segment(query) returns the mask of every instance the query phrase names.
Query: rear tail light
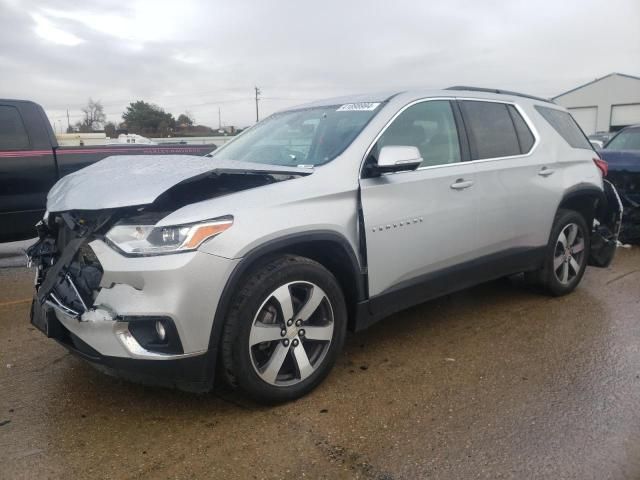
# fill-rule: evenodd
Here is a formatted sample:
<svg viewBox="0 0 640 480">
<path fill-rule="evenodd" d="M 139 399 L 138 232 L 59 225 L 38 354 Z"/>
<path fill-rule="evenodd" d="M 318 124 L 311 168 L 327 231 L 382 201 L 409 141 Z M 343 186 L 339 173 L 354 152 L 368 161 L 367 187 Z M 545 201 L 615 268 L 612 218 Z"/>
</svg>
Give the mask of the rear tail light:
<svg viewBox="0 0 640 480">
<path fill-rule="evenodd" d="M 600 170 L 602 174 L 603 177 L 606 177 L 608 173 L 608 163 L 605 161 L 599 158 L 594 158 L 593 160 L 596 165 Z"/>
</svg>

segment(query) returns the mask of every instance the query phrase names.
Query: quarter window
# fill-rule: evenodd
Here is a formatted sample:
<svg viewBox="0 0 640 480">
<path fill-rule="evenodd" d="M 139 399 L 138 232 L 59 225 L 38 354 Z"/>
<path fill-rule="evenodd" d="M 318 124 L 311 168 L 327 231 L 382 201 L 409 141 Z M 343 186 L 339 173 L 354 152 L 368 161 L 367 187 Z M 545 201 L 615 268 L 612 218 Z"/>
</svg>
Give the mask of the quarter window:
<svg viewBox="0 0 640 480">
<path fill-rule="evenodd" d="M 588 149 L 592 150 L 593 148 L 589 141 L 571 115 L 567 112 L 551 108 L 539 106 L 535 106 L 536 109 L 545 119 L 564 139 L 571 147 L 576 148 Z"/>
<path fill-rule="evenodd" d="M 0 150 L 16 150 L 29 148 L 29 139 L 18 110 L 14 107 L 10 106 L 0 106 Z"/>
<path fill-rule="evenodd" d="M 372 155 L 376 156 L 380 149 L 385 146 L 414 146 L 418 148 L 423 160 L 420 167 L 431 166 L 461 162 L 460 149 L 456 125 L 450 102 L 445 100 L 435 100 L 418 103 L 408 108 L 401 113 L 386 130 L 379 139 L 372 151 Z"/>
<path fill-rule="evenodd" d="M 520 146 L 521 153 L 528 153 L 532 148 L 535 141 L 533 134 L 520 114 L 513 105 L 508 105 L 508 109 L 515 127 L 517 136 Z"/>
<path fill-rule="evenodd" d="M 485 159 L 518 155 L 522 153 L 518 136 L 512 119 L 506 104 L 493 102 L 475 101 L 461 101 L 460 104 L 469 136 L 472 160 Z"/>
</svg>

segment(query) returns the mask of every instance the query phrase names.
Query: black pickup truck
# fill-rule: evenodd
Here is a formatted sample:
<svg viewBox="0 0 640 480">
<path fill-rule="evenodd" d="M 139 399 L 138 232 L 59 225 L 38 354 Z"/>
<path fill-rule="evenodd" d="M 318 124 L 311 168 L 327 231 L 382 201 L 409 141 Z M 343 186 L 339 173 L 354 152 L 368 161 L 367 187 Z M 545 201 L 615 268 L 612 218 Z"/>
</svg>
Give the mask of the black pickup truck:
<svg viewBox="0 0 640 480">
<path fill-rule="evenodd" d="M 118 155 L 169 155 L 174 154 L 205 155 L 215 150 L 216 145 L 140 145 L 124 144 L 84 147 L 59 147 L 55 136 L 46 114 L 40 105 L 30 101 L 0 99 L 0 242 L 13 241 L 36 237 L 34 225 L 44 215 L 47 193 L 58 179 L 70 173 L 109 156 Z"/>
</svg>

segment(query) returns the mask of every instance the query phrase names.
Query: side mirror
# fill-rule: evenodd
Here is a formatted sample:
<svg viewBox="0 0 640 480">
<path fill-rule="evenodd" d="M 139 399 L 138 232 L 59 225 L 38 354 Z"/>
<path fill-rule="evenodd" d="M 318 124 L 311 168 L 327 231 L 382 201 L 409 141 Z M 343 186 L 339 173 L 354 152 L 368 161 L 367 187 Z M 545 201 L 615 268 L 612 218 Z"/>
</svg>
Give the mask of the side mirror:
<svg viewBox="0 0 640 480">
<path fill-rule="evenodd" d="M 421 164 L 423 160 L 417 147 L 413 146 L 385 146 L 380 149 L 377 163 L 374 168 L 378 173 L 385 173 L 405 171 L 415 170 Z"/>
</svg>

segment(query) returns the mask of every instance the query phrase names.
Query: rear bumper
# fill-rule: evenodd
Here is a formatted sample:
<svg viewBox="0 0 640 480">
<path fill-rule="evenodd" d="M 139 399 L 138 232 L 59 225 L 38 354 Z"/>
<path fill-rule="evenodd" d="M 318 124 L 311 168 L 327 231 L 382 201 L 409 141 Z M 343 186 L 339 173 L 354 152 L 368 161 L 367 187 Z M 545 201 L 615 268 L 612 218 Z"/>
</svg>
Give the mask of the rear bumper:
<svg viewBox="0 0 640 480">
<path fill-rule="evenodd" d="M 136 383 L 173 388 L 194 392 L 205 392 L 211 390 L 213 383 L 213 362 L 210 357 L 215 358 L 215 351 L 181 358 L 175 358 L 158 361 L 103 355 L 65 327 L 58 317 L 61 314 L 48 304 L 41 305 L 34 299 L 31 310 L 31 323 L 49 337 L 55 340 L 73 354 L 85 360 L 104 373 L 131 381 Z"/>
</svg>

